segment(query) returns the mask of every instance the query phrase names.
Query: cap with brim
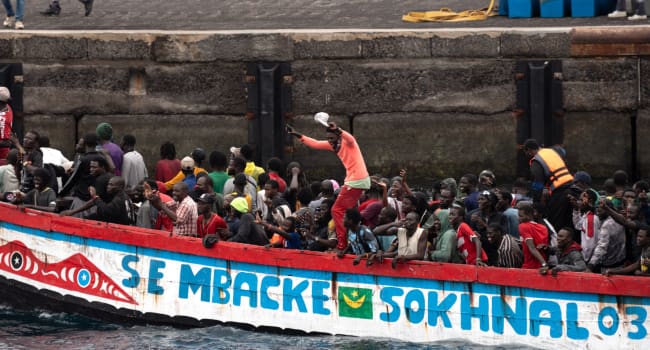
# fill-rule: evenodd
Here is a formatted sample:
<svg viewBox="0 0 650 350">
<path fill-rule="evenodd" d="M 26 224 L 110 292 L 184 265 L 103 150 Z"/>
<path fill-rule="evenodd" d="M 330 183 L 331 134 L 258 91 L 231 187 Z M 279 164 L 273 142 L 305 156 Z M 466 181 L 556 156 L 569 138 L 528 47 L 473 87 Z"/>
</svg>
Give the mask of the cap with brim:
<svg viewBox="0 0 650 350">
<path fill-rule="evenodd" d="M 187 156 L 181 160 L 181 168 L 184 170 L 193 170 L 195 166 L 195 162 L 194 161 L 191 157 Z"/>
<path fill-rule="evenodd" d="M 11 99 L 11 95 L 9 89 L 3 86 L 0 86 L 0 102 L 7 102 Z"/>
<path fill-rule="evenodd" d="M 198 199 L 198 201 L 199 203 L 212 204 L 215 202 L 215 199 L 213 195 L 207 193 L 203 193 Z"/>
<path fill-rule="evenodd" d="M 247 213 L 249 210 L 248 203 L 245 198 L 241 197 L 237 197 L 231 201 L 230 206 L 236 210 L 241 213 Z"/>
</svg>

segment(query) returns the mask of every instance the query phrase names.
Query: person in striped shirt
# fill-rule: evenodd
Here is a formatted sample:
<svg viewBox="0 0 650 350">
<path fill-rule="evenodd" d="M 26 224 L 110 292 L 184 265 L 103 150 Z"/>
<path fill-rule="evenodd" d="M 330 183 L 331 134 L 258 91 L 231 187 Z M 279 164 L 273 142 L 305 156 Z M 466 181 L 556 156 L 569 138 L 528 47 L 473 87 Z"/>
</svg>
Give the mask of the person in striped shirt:
<svg viewBox="0 0 650 350">
<path fill-rule="evenodd" d="M 498 223 L 492 223 L 488 225 L 487 234 L 487 240 L 497 248 L 498 257 L 496 267 L 516 268 L 520 268 L 523 262 L 523 254 L 521 250 L 519 242 L 511 235 L 503 232 L 502 226 Z"/>
</svg>

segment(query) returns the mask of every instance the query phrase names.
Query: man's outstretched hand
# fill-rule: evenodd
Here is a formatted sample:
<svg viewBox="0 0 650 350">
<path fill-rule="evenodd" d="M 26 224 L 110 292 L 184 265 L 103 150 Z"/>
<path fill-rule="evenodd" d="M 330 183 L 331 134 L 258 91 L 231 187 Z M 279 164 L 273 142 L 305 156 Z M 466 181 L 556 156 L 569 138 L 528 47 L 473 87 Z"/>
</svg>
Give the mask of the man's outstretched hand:
<svg viewBox="0 0 650 350">
<path fill-rule="evenodd" d="M 285 128 L 287 132 L 288 133 L 293 136 L 298 137 L 298 138 L 302 136 L 303 135 L 295 131 L 295 129 L 291 126 L 287 124 Z"/>
</svg>

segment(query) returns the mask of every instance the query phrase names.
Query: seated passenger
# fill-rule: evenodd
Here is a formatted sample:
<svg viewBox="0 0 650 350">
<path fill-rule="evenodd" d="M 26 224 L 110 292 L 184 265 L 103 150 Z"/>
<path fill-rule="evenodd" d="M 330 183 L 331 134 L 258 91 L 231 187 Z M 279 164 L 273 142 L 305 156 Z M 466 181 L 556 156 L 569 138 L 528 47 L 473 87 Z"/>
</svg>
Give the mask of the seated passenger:
<svg viewBox="0 0 650 350">
<path fill-rule="evenodd" d="M 300 234 L 296 230 L 296 225 L 297 219 L 293 216 L 289 216 L 284 219 L 279 227 L 272 225 L 261 220 L 261 219 L 258 213 L 257 223 L 262 225 L 268 231 L 273 233 L 278 234 L 283 237 L 283 240 L 276 243 L 270 243 L 266 246 L 271 247 L 283 247 L 289 249 L 302 249 L 302 242 Z"/>
<path fill-rule="evenodd" d="M 228 227 L 225 221 L 218 214 L 214 213 L 212 209 L 216 200 L 216 193 L 203 193 L 198 199 L 197 203 L 198 213 L 199 215 L 197 221 L 197 235 L 202 238 L 209 234 L 217 234 L 220 239 L 227 239 L 227 235 L 222 232 L 228 230 Z"/>
<path fill-rule="evenodd" d="M 269 241 L 262 227 L 256 223 L 256 219 L 249 211 L 249 206 L 247 200 L 243 197 L 237 197 L 232 200 L 230 204 L 233 215 L 239 219 L 239 226 L 237 234 L 230 238 L 229 241 L 263 246 L 269 243 Z"/>
<path fill-rule="evenodd" d="M 461 256 L 465 259 L 465 263 L 475 265 L 486 266 L 488 258 L 487 255 L 483 249 L 480 238 L 475 231 L 472 230 L 468 224 L 464 222 L 465 210 L 461 205 L 454 204 L 452 208 L 450 209 L 449 220 L 451 224 L 456 231 L 457 235 L 457 248 Z"/>
<path fill-rule="evenodd" d="M 334 202 L 331 198 L 324 198 L 321 202 L 314 215 L 314 225 L 313 230 L 306 232 L 306 236 L 308 243 L 307 249 L 309 250 L 322 252 L 336 247 L 337 241 L 334 222 L 331 215 L 331 208 Z"/>
<path fill-rule="evenodd" d="M 417 212 L 412 211 L 407 214 L 403 226 L 398 228 L 394 227 L 389 231 L 394 231 L 397 236 L 397 245 L 392 245 L 390 249 L 385 253 L 379 249 L 377 256 L 378 260 L 382 262 L 384 257 L 393 257 L 392 263 L 392 267 L 396 268 L 397 263 L 412 260 L 423 260 L 426 250 L 427 236 L 423 229 L 418 227 L 419 217 Z"/>
<path fill-rule="evenodd" d="M 80 207 L 60 213 L 66 216 L 75 214 L 86 210 L 96 206 L 96 213 L 91 215 L 89 219 L 126 225 L 134 225 L 136 220 L 133 205 L 128 195 L 124 190 L 125 183 L 123 178 L 118 176 L 114 176 L 108 181 L 107 192 L 111 197 L 110 202 L 104 202 L 97 194 L 96 190 L 91 185 L 89 192 L 91 196 L 90 200 Z"/>
<path fill-rule="evenodd" d="M 625 267 L 608 269 L 603 269 L 603 274 L 607 276 L 618 274 L 633 274 L 641 276 L 650 276 L 650 233 L 649 235 L 650 228 L 645 224 L 639 224 L 639 229 L 636 237 L 637 245 L 641 250 L 641 256 L 637 261 Z"/>
<path fill-rule="evenodd" d="M 488 226 L 487 233 L 487 238 L 497 249 L 497 264 L 494 266 L 509 268 L 520 268 L 523 262 L 523 254 L 521 250 L 520 245 L 514 237 L 507 233 L 503 233 L 503 227 L 498 223 L 492 223 Z"/>
<path fill-rule="evenodd" d="M 587 266 L 582 252 L 582 248 L 573 238 L 573 229 L 564 227 L 557 234 L 557 250 L 556 254 L 558 259 L 558 265 L 552 267 L 546 266 L 540 268 L 539 270 L 540 274 L 545 275 L 550 268 L 552 276 L 556 276 L 558 271 L 567 271 L 580 272 L 587 271 Z"/>
<path fill-rule="evenodd" d="M 18 204 L 22 203 L 21 207 L 53 212 L 56 207 L 56 193 L 48 186 L 51 177 L 49 172 L 43 168 L 37 168 L 33 171 L 34 177 L 33 182 L 35 188 L 26 193 L 20 192 L 16 192 L 16 198 L 14 203 Z"/>
<path fill-rule="evenodd" d="M 458 239 L 456 233 L 449 220 L 449 209 L 443 209 L 434 214 L 440 221 L 440 228 L 438 236 L 435 242 L 435 248 L 430 254 L 431 261 L 450 263 L 464 263 L 464 259 L 460 255 L 457 248 L 457 243 Z M 433 224 L 436 220 L 430 220 Z"/>
<path fill-rule="evenodd" d="M 352 263 L 357 266 L 361 259 L 365 257 L 368 265 L 372 264 L 373 259 L 378 250 L 378 243 L 373 233 L 368 227 L 361 224 L 362 217 L 359 211 L 353 207 L 345 211 L 344 220 L 344 225 L 347 230 L 348 246 L 345 252 L 351 252 L 357 256 Z"/>
</svg>

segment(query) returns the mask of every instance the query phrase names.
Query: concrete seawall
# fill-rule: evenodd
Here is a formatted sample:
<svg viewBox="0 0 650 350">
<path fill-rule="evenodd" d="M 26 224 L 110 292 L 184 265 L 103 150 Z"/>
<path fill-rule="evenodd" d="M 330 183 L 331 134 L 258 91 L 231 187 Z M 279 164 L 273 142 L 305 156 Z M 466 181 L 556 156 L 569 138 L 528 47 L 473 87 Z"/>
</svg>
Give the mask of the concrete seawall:
<svg viewBox="0 0 650 350">
<path fill-rule="evenodd" d="M 650 172 L 650 154 L 644 152 L 650 145 L 644 136 L 650 129 L 650 26 L 629 27 L 428 29 L 407 31 L 379 30 L 371 32 L 348 30 L 169 32 L 94 32 L 50 31 L 0 32 L 0 63 L 23 63 L 25 129 L 35 129 L 49 135 L 53 144 L 71 156 L 74 139 L 93 129 L 99 121 L 112 122 L 116 139 L 129 132 L 138 138 L 137 148 L 144 156 L 151 170 L 157 160 L 159 144 L 168 139 L 176 143 L 180 156 L 189 153 L 194 146 L 223 151 L 247 141 L 246 100 L 244 73 L 246 62 L 280 61 L 291 63 L 294 126 L 305 134 L 319 136 L 323 131 L 310 119 L 314 112 L 327 111 L 346 129 L 352 129 L 361 146 L 371 173 L 395 174 L 400 167 L 407 167 L 415 178 L 426 179 L 460 175 L 489 168 L 502 178 L 513 178 L 516 167 L 516 120 L 512 113 L 516 103 L 515 64 L 519 61 L 542 60 L 562 60 L 564 141 L 571 170 L 588 170 L 595 178 L 609 177 L 615 169 L 637 170 L 644 177 Z M 334 155 L 312 151 L 299 145 L 291 158 L 302 162 L 315 177 L 344 173 Z M 637 134 L 638 159 L 633 159 L 632 132 Z"/>
</svg>

